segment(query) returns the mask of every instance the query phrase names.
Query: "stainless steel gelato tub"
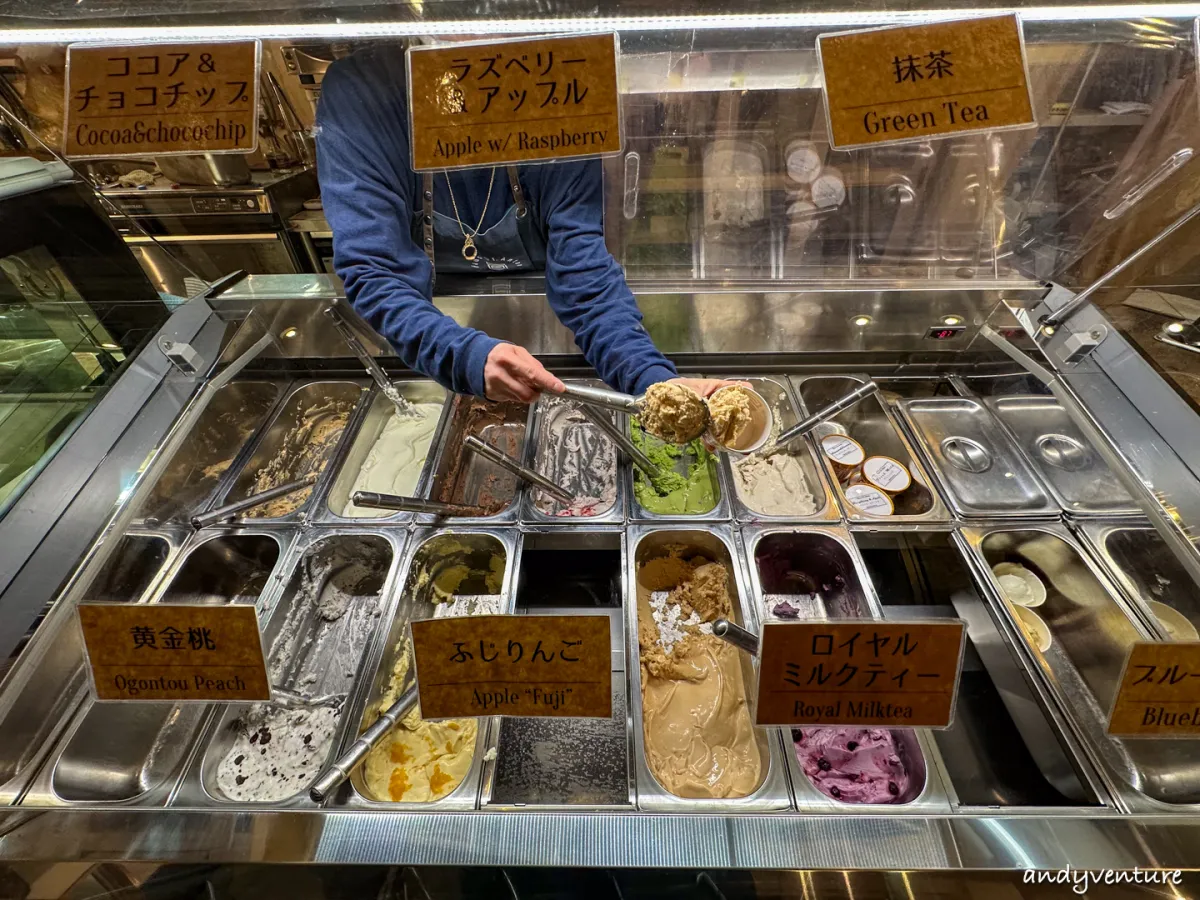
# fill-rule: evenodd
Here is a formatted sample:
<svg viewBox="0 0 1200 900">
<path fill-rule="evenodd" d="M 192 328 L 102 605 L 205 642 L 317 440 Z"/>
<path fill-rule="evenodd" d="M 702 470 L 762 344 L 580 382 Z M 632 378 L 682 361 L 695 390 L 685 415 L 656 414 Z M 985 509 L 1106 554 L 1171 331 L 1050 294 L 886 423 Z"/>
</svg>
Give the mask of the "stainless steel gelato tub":
<svg viewBox="0 0 1200 900">
<path fill-rule="evenodd" d="M 1117 785 L 1125 805 L 1142 810 L 1200 803 L 1200 743 L 1189 740 L 1124 740 L 1104 733 L 1109 713 L 1130 645 L 1153 636 L 1130 614 L 1105 576 L 1086 557 L 1063 527 L 1049 524 L 1043 526 L 967 529 L 962 532 L 979 559 L 1006 625 L 1048 683 L 1067 717 L 1074 723 Z M 1018 620 L 1015 604 L 1007 602 L 991 568 L 1002 562 L 1019 564 L 1036 574 L 1046 587 L 1046 601 L 1033 609 L 1049 633 L 1049 643 L 1036 639 Z"/>
<path fill-rule="evenodd" d="M 350 717 L 345 714 L 368 647 L 388 601 L 385 588 L 404 539 L 362 532 L 325 534 L 314 534 L 292 554 L 293 569 L 264 629 L 263 640 L 272 687 L 309 697 L 345 695 L 341 705 L 310 709 L 287 709 L 271 703 L 228 705 L 218 712 L 203 749 L 186 776 L 174 805 L 265 804 L 276 806 L 311 806 L 306 792 L 340 745 Z"/>
<path fill-rule="evenodd" d="M 398 695 L 414 678 L 407 626 L 411 620 L 435 617 L 438 604 L 460 603 L 469 605 L 469 613 L 481 612 L 488 604 L 502 613 L 512 613 L 513 605 L 511 586 L 513 561 L 516 551 L 516 533 L 473 529 L 420 529 L 414 534 L 407 553 L 397 604 L 385 638 L 380 641 L 363 671 L 374 671 L 365 695 L 360 695 L 351 713 L 351 720 L 360 724 L 344 738 L 347 744 L 377 719 L 384 698 L 391 692 Z M 479 719 L 470 762 L 460 783 L 441 798 L 427 801 L 392 801 L 391 779 L 386 788 L 372 787 L 367 772 L 372 763 L 371 754 L 352 774 L 349 790 L 345 788 L 332 799 L 331 804 L 398 811 L 428 809 L 474 809 L 478 803 L 483 757 L 487 750 L 492 719 Z M 494 593 L 488 589 L 488 573 L 499 571 L 499 590 Z M 390 743 L 387 739 L 373 753 L 381 754 L 380 761 L 386 761 Z M 399 765 L 407 761 L 391 756 L 391 761 Z"/>
<path fill-rule="evenodd" d="M 847 500 L 844 486 L 839 480 L 831 461 L 821 453 L 822 463 L 847 518 L 852 521 L 885 524 L 949 522 L 950 514 L 942 500 L 937 494 L 927 473 L 880 397 L 871 396 L 833 417 L 832 423 L 861 445 L 866 456 L 879 455 L 889 457 L 906 466 L 913 478 L 910 488 L 894 498 L 895 512 L 889 516 L 875 516 L 864 512 Z M 806 415 L 814 412 L 842 397 L 865 381 L 859 376 L 841 376 L 815 375 L 803 377 L 792 376 L 791 380 Z"/>
<path fill-rule="evenodd" d="M 745 796 L 708 799 L 681 796 L 670 791 L 655 775 L 648 758 L 643 690 L 646 673 L 639 646 L 639 567 L 649 561 L 680 554 L 687 558 L 699 556 L 724 565 L 727 571 L 727 588 L 732 604 L 732 614 L 738 625 L 748 625 L 754 621 L 747 602 L 749 595 L 729 530 L 721 527 L 655 528 L 641 526 L 631 529 L 629 539 L 634 549 L 626 572 L 627 628 L 629 633 L 630 687 L 638 799 L 638 808 L 645 810 L 671 812 L 728 812 L 776 810 L 790 808 L 790 799 L 778 743 L 767 729 L 751 728 L 762 767 L 757 785 Z M 752 657 L 738 653 L 745 696 L 745 715 L 749 718 L 752 700 L 757 687 L 757 676 Z M 687 730 L 680 728 L 679 733 L 683 737 Z"/>
</svg>

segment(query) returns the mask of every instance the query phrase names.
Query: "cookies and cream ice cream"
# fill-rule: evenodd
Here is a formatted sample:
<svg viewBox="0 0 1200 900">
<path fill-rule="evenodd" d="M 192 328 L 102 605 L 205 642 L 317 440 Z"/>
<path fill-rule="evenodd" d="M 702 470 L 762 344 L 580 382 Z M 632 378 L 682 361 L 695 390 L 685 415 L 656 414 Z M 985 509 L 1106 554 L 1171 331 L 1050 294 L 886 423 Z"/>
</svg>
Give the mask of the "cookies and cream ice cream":
<svg viewBox="0 0 1200 900">
<path fill-rule="evenodd" d="M 337 536 L 319 543 L 304 556 L 283 600 L 285 616 L 272 641 L 269 662 L 270 679 L 274 686 L 307 696 L 347 695 L 353 686 L 358 663 L 368 643 L 379 612 L 379 599 L 391 560 L 389 545 L 377 536 L 363 537 Z M 279 802 L 303 792 L 318 776 L 328 760 L 343 709 L 342 705 L 292 709 L 272 703 L 257 703 L 241 711 L 230 725 L 235 735 L 217 767 L 216 784 L 223 799 L 242 802 Z"/>
<path fill-rule="evenodd" d="M 328 757 L 339 716 L 335 708 L 293 709 L 257 704 L 234 723 L 240 731 L 231 749 L 218 765 L 217 784 L 226 799 L 241 802 L 275 802 L 287 799 L 305 790 L 319 774 Z"/>
<path fill-rule="evenodd" d="M 747 691 L 739 651 L 711 634 L 711 620 L 734 615 L 728 590 L 729 574 L 724 565 L 698 556 L 686 558 L 682 546 L 663 556 L 640 563 L 637 574 L 638 634 L 641 666 L 643 734 L 647 764 L 664 789 L 678 796 L 704 799 L 745 797 L 759 787 L 767 766 L 764 749 L 757 740 L 747 705 Z"/>
<path fill-rule="evenodd" d="M 355 479 L 348 498 L 340 512 L 344 517 L 380 517 L 392 515 L 392 511 L 355 506 L 351 498 L 356 491 L 367 491 L 404 496 L 411 496 L 427 458 L 442 406 L 440 403 L 421 403 L 413 405 L 417 416 L 403 416 L 393 412 L 371 447 Z"/>
<path fill-rule="evenodd" d="M 644 428 L 649 434 L 669 443 L 682 444 L 699 437 L 706 428 L 708 413 L 704 399 L 692 389 L 676 382 L 662 382 L 653 385 L 645 392 L 640 419 Z"/>
<path fill-rule="evenodd" d="M 808 780 L 822 793 L 836 800 L 848 803 L 896 803 L 909 789 L 910 776 L 893 733 L 887 729 L 843 727 L 810 727 L 803 729 L 793 729 L 792 737 L 797 758 Z"/>
</svg>

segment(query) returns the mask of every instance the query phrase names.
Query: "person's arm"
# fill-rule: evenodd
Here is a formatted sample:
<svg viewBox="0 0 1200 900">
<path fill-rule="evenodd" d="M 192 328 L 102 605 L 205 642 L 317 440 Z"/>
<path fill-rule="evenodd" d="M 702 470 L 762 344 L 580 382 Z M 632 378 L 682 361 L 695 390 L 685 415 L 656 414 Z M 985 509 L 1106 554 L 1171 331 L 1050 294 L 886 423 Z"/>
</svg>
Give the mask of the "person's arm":
<svg viewBox="0 0 1200 900">
<path fill-rule="evenodd" d="M 530 180 L 539 186 L 534 198 L 546 223 L 547 239 L 546 281 L 548 298 L 557 317 L 574 334 L 577 345 L 604 382 L 626 393 L 639 394 L 652 384 L 673 378 L 678 374 L 673 364 L 657 349 L 642 324 L 642 316 L 621 269 L 604 243 L 601 166 L 598 160 L 542 165 Z"/>
<path fill-rule="evenodd" d="M 457 392 L 485 395 L 485 367 L 489 354 L 500 342 L 475 329 L 461 326 L 435 308 L 430 299 L 432 270 L 429 260 L 411 236 L 414 178 L 409 165 L 404 82 L 390 74 L 392 68 L 381 54 L 363 59 L 354 57 L 332 64 L 324 78 L 317 118 L 317 162 L 323 207 L 334 234 L 334 265 L 352 305 L 368 324 L 388 340 L 403 363 Z"/>
</svg>

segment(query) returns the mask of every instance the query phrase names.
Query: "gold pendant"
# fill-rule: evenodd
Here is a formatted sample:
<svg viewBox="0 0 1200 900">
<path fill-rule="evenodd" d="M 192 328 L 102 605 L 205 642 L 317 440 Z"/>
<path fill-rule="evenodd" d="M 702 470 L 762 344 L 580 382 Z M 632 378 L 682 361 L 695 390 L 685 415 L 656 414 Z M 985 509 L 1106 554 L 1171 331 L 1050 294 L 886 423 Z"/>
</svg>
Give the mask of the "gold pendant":
<svg viewBox="0 0 1200 900">
<path fill-rule="evenodd" d="M 461 252 L 464 259 L 468 261 L 472 261 L 476 259 L 478 255 L 477 249 L 471 236 L 465 236 Z"/>
</svg>

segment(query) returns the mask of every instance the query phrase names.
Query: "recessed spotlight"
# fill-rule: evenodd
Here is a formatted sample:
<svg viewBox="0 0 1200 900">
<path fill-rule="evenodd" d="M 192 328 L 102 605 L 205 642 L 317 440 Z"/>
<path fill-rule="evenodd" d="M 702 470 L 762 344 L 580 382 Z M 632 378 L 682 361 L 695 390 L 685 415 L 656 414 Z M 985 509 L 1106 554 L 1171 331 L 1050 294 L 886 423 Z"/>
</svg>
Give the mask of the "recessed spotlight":
<svg viewBox="0 0 1200 900">
<path fill-rule="evenodd" d="M 1055 330 L 1054 326 L 1047 325 L 1042 327 L 1042 331 L 1045 335 L 1049 336 L 1054 334 Z"/>
<path fill-rule="evenodd" d="M 281 337 L 288 339 L 295 337 L 299 332 L 297 328 L 293 327 L 290 327 L 282 332 Z"/>
<path fill-rule="evenodd" d="M 963 317 L 956 315 L 947 315 L 942 318 L 942 324 L 949 326 L 956 326 L 962 324 L 964 320 Z"/>
<path fill-rule="evenodd" d="M 122 349 L 118 344 L 110 342 L 100 343 L 101 348 L 107 350 L 113 351 Z"/>
<path fill-rule="evenodd" d="M 869 315 L 860 315 L 852 318 L 850 323 L 857 327 L 865 327 L 871 324 L 873 320 Z"/>
<path fill-rule="evenodd" d="M 1166 331 L 1172 334 L 1180 334 L 1185 330 L 1186 326 L 1184 322 L 1172 322 L 1166 326 Z"/>
</svg>

